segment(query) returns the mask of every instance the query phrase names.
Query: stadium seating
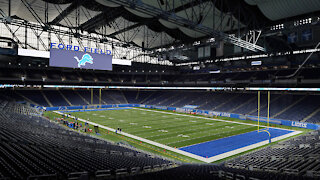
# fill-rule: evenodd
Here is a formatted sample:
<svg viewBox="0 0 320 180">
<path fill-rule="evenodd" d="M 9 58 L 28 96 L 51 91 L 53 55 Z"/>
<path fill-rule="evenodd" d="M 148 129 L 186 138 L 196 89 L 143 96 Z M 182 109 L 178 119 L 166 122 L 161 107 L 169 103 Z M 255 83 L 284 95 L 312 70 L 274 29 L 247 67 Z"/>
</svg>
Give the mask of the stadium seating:
<svg viewBox="0 0 320 180">
<path fill-rule="evenodd" d="M 131 180 L 140 179 L 146 180 L 149 179 L 157 180 L 168 179 L 182 180 L 189 179 L 194 179 L 208 180 L 219 179 L 223 180 L 228 179 L 247 180 L 258 180 L 267 179 L 280 180 L 287 179 L 285 180 L 298 179 L 313 179 L 310 177 L 306 177 L 298 176 L 290 174 L 282 174 L 270 172 L 252 171 L 247 170 L 243 169 L 230 168 L 222 166 L 213 165 L 195 164 L 186 164 L 172 169 L 170 169 L 151 173 L 143 174 L 136 175 L 128 178 L 122 178 L 125 179 L 133 179 Z"/>
<path fill-rule="evenodd" d="M 218 111 L 219 112 L 227 112 L 250 115 L 257 115 L 257 93 L 229 92 L 215 92 L 193 91 L 130 91 L 108 90 L 102 90 L 101 104 L 125 104 L 129 103 L 176 107 L 182 107 L 186 105 L 194 105 L 198 106 L 198 109 Z M 320 103 L 319 105 L 320 96 L 311 94 L 309 95 L 276 93 L 272 93 L 270 101 L 270 117 L 289 120 L 311 122 L 315 123 L 320 122 Z M 41 94 L 37 91 L 27 90 L 9 92 L 4 90 L 4 95 L 18 101 L 22 100 L 44 106 L 50 106 L 48 103 L 54 106 L 65 106 L 69 105 L 68 101 L 73 105 L 86 105 L 91 104 L 91 90 L 43 90 Z M 267 94 L 263 93 L 261 95 L 260 108 L 260 115 L 266 117 L 267 115 Z M 93 104 L 99 104 L 99 91 L 94 89 Z"/>
<path fill-rule="evenodd" d="M 86 172 L 91 177 L 96 173 L 101 175 L 101 171 L 105 172 L 104 176 L 118 176 L 124 174 L 131 173 L 131 171 L 143 171 L 144 166 L 151 171 L 162 165 L 167 168 L 172 166 L 172 162 L 162 158 L 156 157 L 140 152 L 135 149 L 124 147 L 73 131 L 71 131 L 59 125 L 41 117 L 31 116 L 27 106 L 19 105 L 6 101 L 0 100 L 0 151 L 1 155 L 0 160 L 0 179 L 8 177 L 13 179 L 38 178 L 39 175 L 44 176 L 52 176 L 58 179 L 63 179 L 74 176 L 79 176 L 79 172 Z"/>
<path fill-rule="evenodd" d="M 318 161 L 320 156 L 320 138 L 319 140 L 320 130 L 314 131 L 302 136 L 297 137 L 286 141 L 281 142 L 274 146 L 270 146 L 265 148 L 245 155 L 232 160 L 225 163 L 225 166 L 234 168 L 251 170 L 260 171 L 262 170 L 276 173 L 280 173 L 298 175 L 305 175 L 316 178 L 320 178 L 320 162 Z"/>
</svg>

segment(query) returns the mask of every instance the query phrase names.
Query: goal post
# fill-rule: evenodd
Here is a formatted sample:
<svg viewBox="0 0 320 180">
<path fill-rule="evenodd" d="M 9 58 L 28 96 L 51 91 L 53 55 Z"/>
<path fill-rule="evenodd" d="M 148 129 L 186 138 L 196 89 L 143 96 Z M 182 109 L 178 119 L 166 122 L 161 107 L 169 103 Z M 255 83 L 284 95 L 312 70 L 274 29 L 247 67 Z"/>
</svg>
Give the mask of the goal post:
<svg viewBox="0 0 320 180">
<path fill-rule="evenodd" d="M 258 102 L 258 119 L 257 117 L 258 121 L 258 133 L 260 132 L 264 132 L 268 133 L 269 137 L 269 143 L 271 143 L 271 135 L 269 131 L 270 121 L 270 91 L 268 91 L 267 96 L 267 124 L 266 128 L 260 128 L 260 113 L 261 107 L 260 109 L 261 103 L 260 101 L 261 97 L 261 93 L 259 90 L 258 92 L 257 98 Z"/>
</svg>

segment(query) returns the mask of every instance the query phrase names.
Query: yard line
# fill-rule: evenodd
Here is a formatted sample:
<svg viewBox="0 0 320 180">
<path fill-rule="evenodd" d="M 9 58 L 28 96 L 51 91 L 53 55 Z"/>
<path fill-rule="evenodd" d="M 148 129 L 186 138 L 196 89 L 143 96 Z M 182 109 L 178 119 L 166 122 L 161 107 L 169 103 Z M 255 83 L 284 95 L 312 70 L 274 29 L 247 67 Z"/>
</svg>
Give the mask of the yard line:
<svg viewBox="0 0 320 180">
<path fill-rule="evenodd" d="M 226 120 L 211 118 L 203 117 L 199 116 L 195 116 L 186 114 L 172 113 L 164 111 L 160 111 L 154 110 L 145 109 L 137 108 L 133 107 L 132 109 L 135 109 L 143 111 L 147 111 L 161 113 L 175 115 L 179 116 L 190 117 L 202 119 L 205 119 L 213 121 L 217 121 L 233 123 L 238 124 L 242 124 L 252 126 L 253 126 L 268 127 L 266 126 L 253 124 L 247 123 L 238 122 L 234 121 Z M 287 130 L 291 131 L 293 130 L 282 128 L 273 127 L 271 128 L 278 129 Z"/>
</svg>

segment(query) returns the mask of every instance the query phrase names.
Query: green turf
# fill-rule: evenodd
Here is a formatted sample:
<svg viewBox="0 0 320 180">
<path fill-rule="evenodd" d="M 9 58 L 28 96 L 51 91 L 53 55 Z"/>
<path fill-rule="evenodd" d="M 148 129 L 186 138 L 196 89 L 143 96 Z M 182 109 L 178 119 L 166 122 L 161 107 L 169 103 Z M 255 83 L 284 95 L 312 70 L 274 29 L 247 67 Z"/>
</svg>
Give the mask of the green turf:
<svg viewBox="0 0 320 180">
<path fill-rule="evenodd" d="M 127 109 L 125 110 L 92 111 L 84 112 L 72 112 L 71 115 L 97 123 L 114 129 L 121 128 L 124 132 L 163 144 L 173 147 L 177 147 L 177 148 L 222 138 L 257 130 L 256 126 L 226 122 L 197 118 L 192 116 L 190 117 L 182 116 L 178 114 L 165 114 L 158 111 L 153 112 L 142 109 Z"/>
<path fill-rule="evenodd" d="M 190 143 L 193 144 L 206 141 L 243 133 L 257 129 L 257 126 L 245 126 L 237 124 L 233 124 L 229 121 L 251 124 L 257 124 L 257 122 L 251 121 L 245 121 L 237 119 L 224 117 L 215 117 L 218 119 L 227 120 L 228 122 L 221 122 L 212 120 L 208 120 L 196 118 L 196 116 L 203 117 L 200 115 L 190 115 L 193 117 L 185 117 L 180 115 L 184 113 L 174 113 L 174 115 L 164 114 L 164 112 L 171 113 L 173 111 L 155 110 L 151 110 L 156 112 L 154 112 L 133 109 L 129 110 L 120 110 L 98 111 L 75 113 L 70 113 L 80 118 L 86 119 L 109 127 L 116 128 L 121 127 L 125 132 L 138 135 L 145 138 L 159 142 L 162 141 L 169 141 L 167 144 L 171 146 L 175 146 L 180 147 Z M 116 142 L 124 142 L 139 149 L 151 152 L 158 155 L 164 156 L 171 159 L 189 163 L 192 162 L 199 163 L 200 161 L 174 152 L 160 148 L 150 144 L 144 143 L 134 139 L 110 132 L 101 129 L 100 131 L 101 135 L 99 137 Z M 272 125 L 270 126 L 281 128 L 304 131 L 304 133 L 311 131 L 311 130 L 293 127 L 278 125 Z M 56 117 L 62 117 L 54 112 L 45 112 L 45 116 L 52 120 Z M 244 154 L 253 150 L 249 150 L 240 154 L 221 160 L 219 162 Z M 184 134 L 188 133 L 189 137 L 182 138 L 179 134 Z M 158 130 L 168 129 L 167 132 L 162 132 Z M 141 126 L 151 126 L 151 128 L 144 128 Z M 247 129 L 238 130 L 242 126 Z M 205 134 L 201 138 L 197 138 L 201 134 Z M 174 141 L 177 137 L 179 142 Z M 266 123 L 259 123 L 262 125 L 266 125 Z M 88 133 L 95 136 L 95 133 Z M 255 150 L 261 148 L 261 147 L 254 149 Z M 189 122 L 191 121 L 198 121 L 196 122 Z M 129 124 L 131 123 L 138 123 L 136 124 Z M 70 121 L 74 120 L 68 119 Z"/>
<path fill-rule="evenodd" d="M 100 134 L 102 135 L 98 135 L 93 132 L 86 132 L 86 135 L 87 134 L 108 140 L 108 141 L 112 141 L 116 143 L 122 142 L 130 145 L 138 149 L 150 152 L 157 155 L 163 156 L 172 160 L 177 161 L 189 163 L 203 163 L 203 162 L 183 155 L 167 150 L 165 150 L 156 146 L 150 144 L 144 143 L 134 139 L 107 131 L 103 129 L 100 129 Z M 58 117 L 62 117 L 52 111 L 48 111 L 44 113 L 44 116 L 48 118 L 53 121 L 57 122 L 55 119 Z M 64 118 L 70 122 L 72 122 L 75 120 L 68 118 Z M 89 128 L 93 129 L 93 126 L 89 124 Z M 83 130 L 80 130 L 81 133 L 85 133 Z M 83 122 L 79 120 L 79 123 Z"/>
</svg>

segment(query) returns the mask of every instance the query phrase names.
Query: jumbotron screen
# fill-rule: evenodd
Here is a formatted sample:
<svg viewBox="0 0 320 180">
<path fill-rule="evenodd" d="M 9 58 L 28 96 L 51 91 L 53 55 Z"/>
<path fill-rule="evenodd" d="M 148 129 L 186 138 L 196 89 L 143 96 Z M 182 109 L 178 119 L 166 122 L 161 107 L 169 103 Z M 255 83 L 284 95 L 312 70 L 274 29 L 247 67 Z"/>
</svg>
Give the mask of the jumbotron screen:
<svg viewBox="0 0 320 180">
<path fill-rule="evenodd" d="M 50 56 L 49 65 L 51 66 L 58 67 L 79 68 L 86 69 L 107 70 L 112 70 L 112 55 L 108 54 L 103 54 L 84 52 L 69 50 L 61 49 L 57 49 L 51 48 L 50 51 Z"/>
</svg>

